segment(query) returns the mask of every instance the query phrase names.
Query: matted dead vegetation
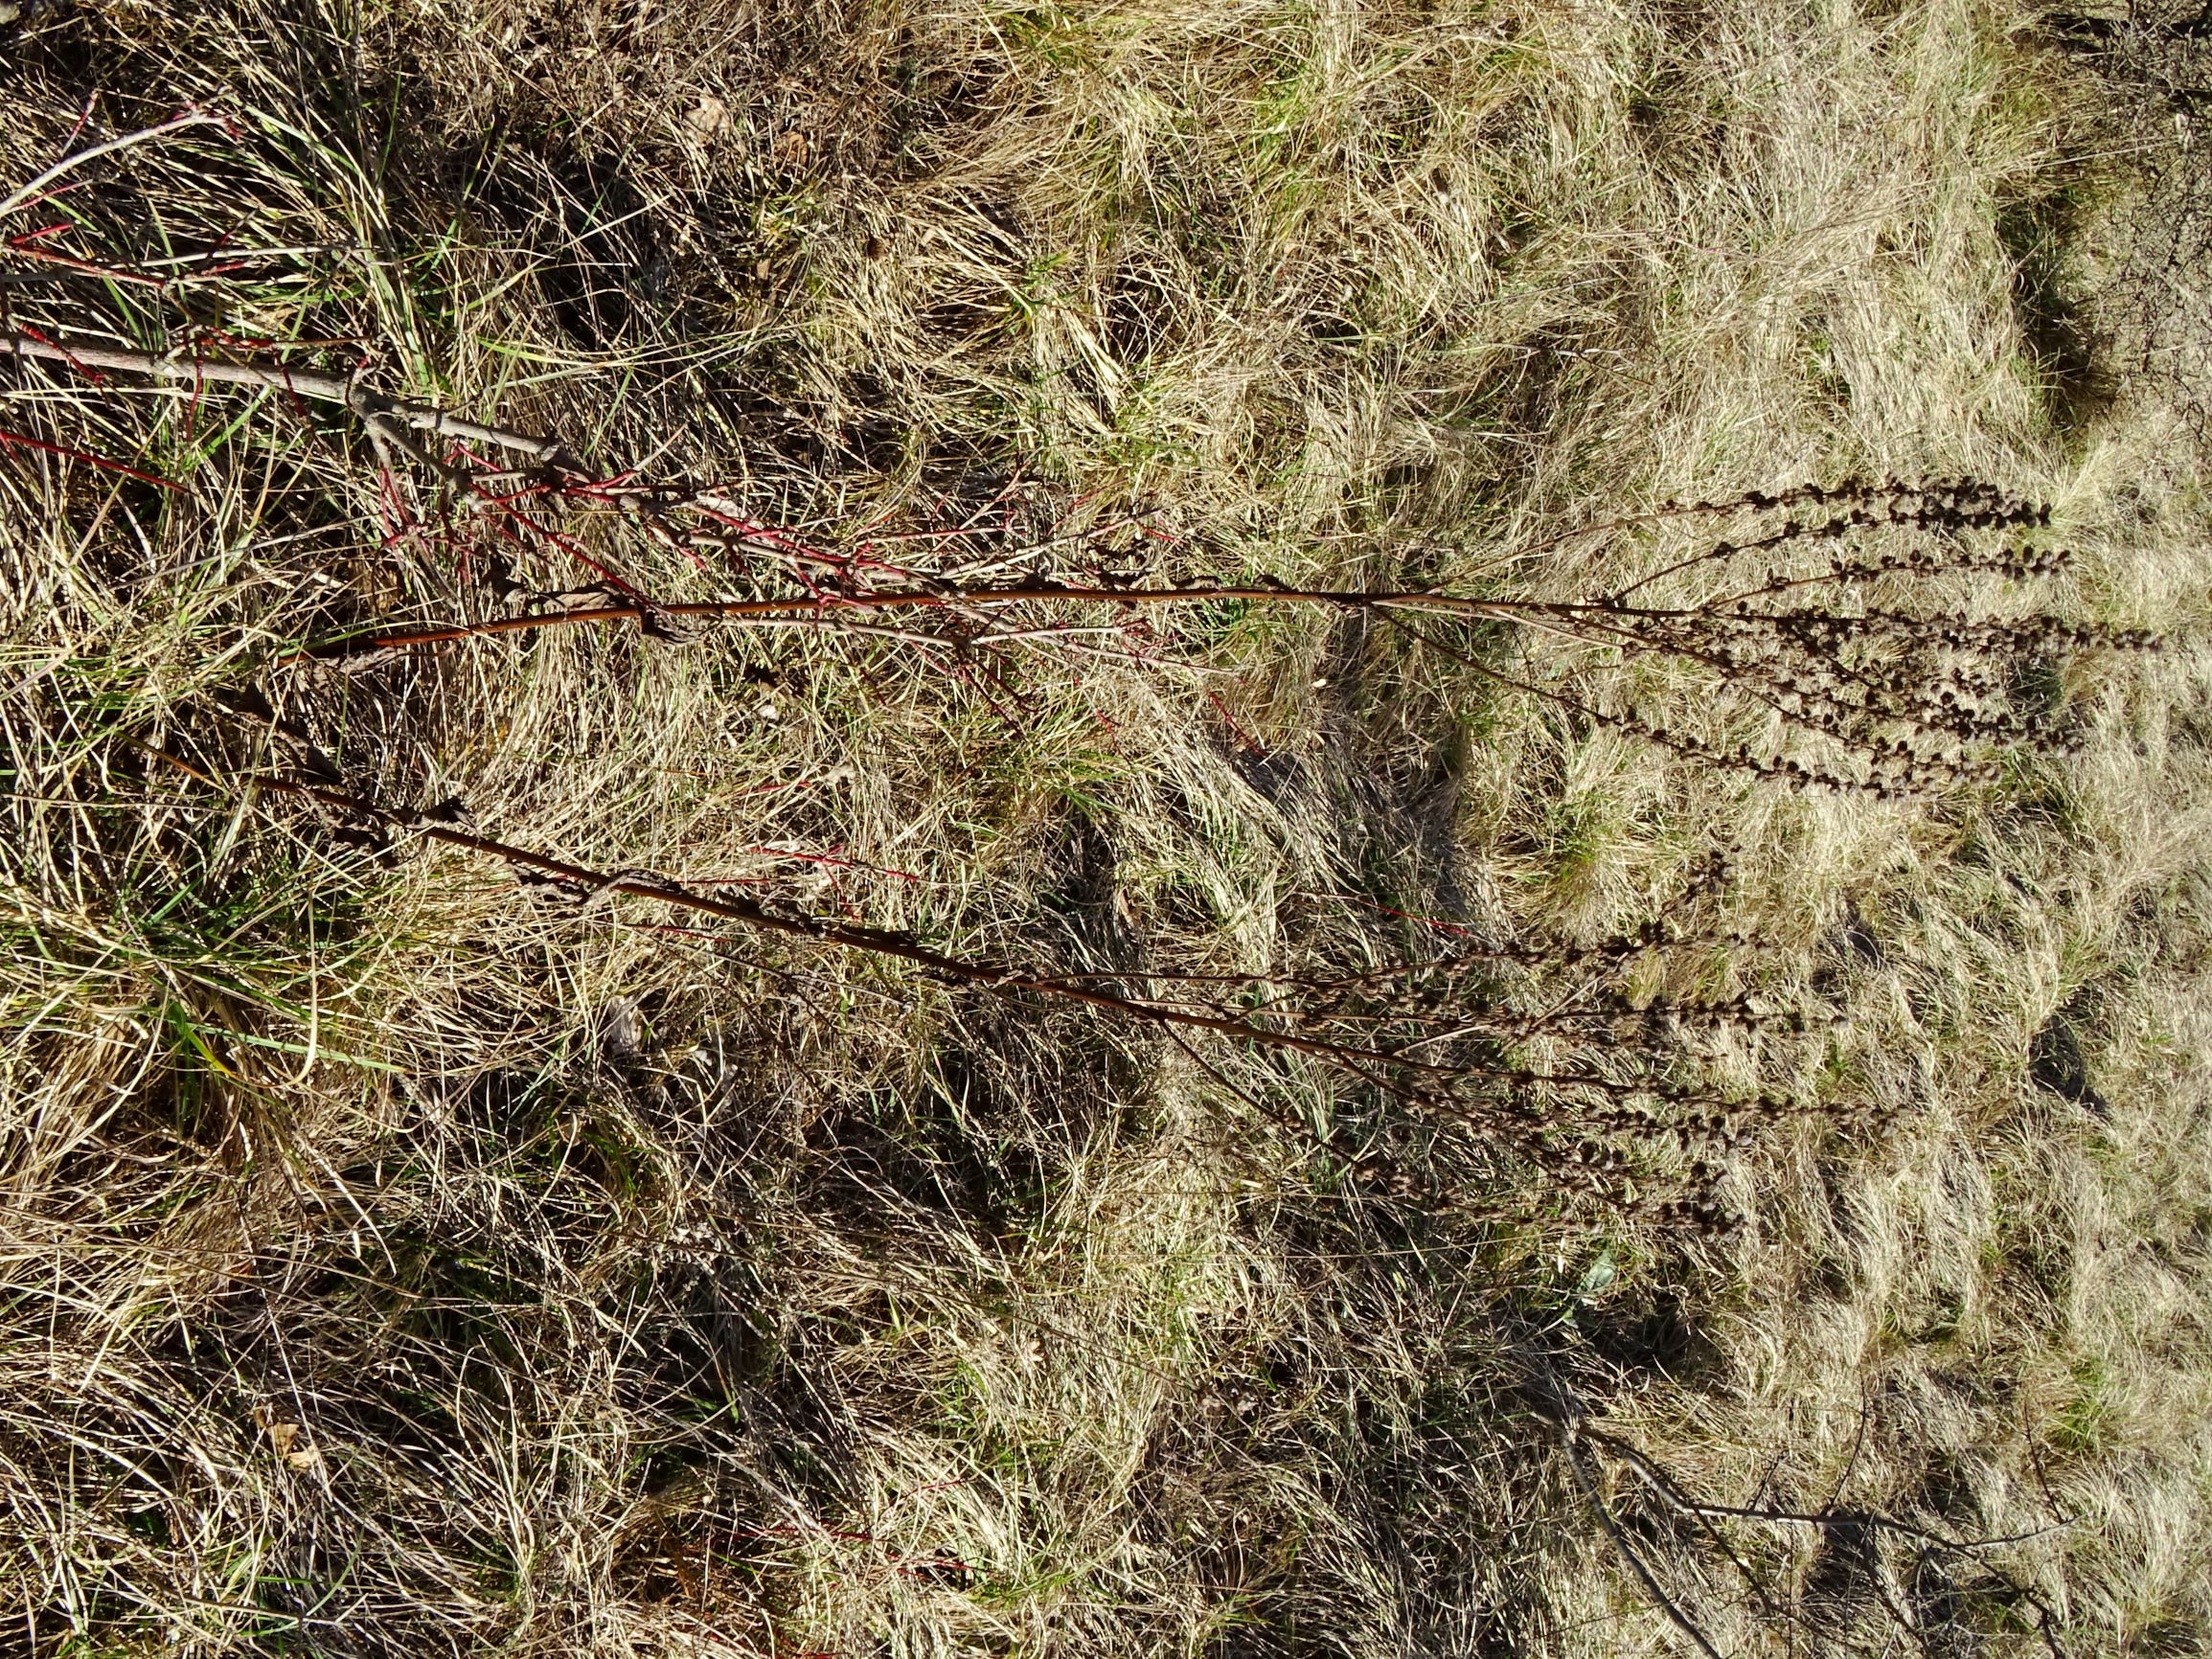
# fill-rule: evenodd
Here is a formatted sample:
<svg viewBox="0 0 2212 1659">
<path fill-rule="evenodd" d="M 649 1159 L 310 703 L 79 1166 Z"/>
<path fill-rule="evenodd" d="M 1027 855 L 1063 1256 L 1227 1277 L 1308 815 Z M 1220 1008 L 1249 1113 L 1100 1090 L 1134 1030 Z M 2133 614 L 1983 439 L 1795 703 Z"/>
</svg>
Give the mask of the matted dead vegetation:
<svg viewBox="0 0 2212 1659">
<path fill-rule="evenodd" d="M 2188 410 L 2140 374 L 2108 398 L 2064 311 L 2144 187 L 2081 21 L 1979 9 L 1244 4 L 434 8 L 238 3 L 0 7 L 0 517 L 8 787 L 0 975 L 0 1641 L 36 1653 L 2189 1653 L 2207 1639 L 2207 1343 L 2205 514 Z"/>
</svg>

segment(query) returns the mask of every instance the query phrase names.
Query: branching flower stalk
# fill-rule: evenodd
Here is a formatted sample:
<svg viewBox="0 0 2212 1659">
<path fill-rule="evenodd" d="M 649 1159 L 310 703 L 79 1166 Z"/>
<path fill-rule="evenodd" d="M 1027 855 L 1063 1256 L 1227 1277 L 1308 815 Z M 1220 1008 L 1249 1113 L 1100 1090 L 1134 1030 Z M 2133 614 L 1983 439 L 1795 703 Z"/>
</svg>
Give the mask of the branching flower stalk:
<svg viewBox="0 0 2212 1659">
<path fill-rule="evenodd" d="M 805 591 L 664 603 L 602 590 L 565 597 L 561 605 L 480 621 L 372 631 L 326 641 L 280 659 L 363 670 L 403 654 L 479 638 L 628 621 L 667 638 L 695 622 L 873 632 L 967 653 L 1011 643 L 1053 642 L 1083 630 L 1067 613 L 1102 610 L 1127 621 L 1151 609 L 1231 602 L 1314 607 L 1378 616 L 1501 687 L 1533 694 L 1701 763 L 1808 784 L 1890 797 L 1993 780 L 1992 746 L 2064 742 L 2015 705 L 2012 689 L 2024 667 L 2079 650 L 2153 648 L 2150 633 L 2079 625 L 2047 614 L 1965 621 L 1952 609 L 1927 615 L 1875 602 L 1883 583 L 1927 583 L 1946 577 L 2023 584 L 2062 573 L 2066 555 L 2017 539 L 1988 549 L 1957 545 L 1970 532 L 2035 532 L 2047 524 L 2048 509 L 2005 499 L 1984 485 L 1856 486 L 1850 509 L 1817 521 L 1792 520 L 1745 542 L 1726 541 L 1595 601 L 1562 601 L 1439 591 L 1331 589 L 1204 578 L 1174 584 L 1047 580 L 968 585 L 848 556 L 834 571 L 822 552 L 777 549 Z M 1772 717 L 1811 745 L 1802 756 L 1711 739 L 1498 666 L 1463 630 L 1501 623 L 1619 659 L 1668 659 L 1708 672 L 1741 707 Z M 1835 549 L 1814 570 L 1767 565 L 1708 599 L 1676 604 L 1638 602 L 1637 596 L 1668 578 L 1705 568 L 1723 574 L 1795 543 Z M 1922 537 L 1904 549 L 1859 546 L 1853 538 L 1882 529 Z M 751 528 L 733 537 L 751 549 L 772 544 Z M 663 530 L 673 510 L 664 495 L 652 511 Z"/>
<path fill-rule="evenodd" d="M 884 557 L 892 542 L 943 551 L 975 533 L 977 517 L 903 535 L 877 531 L 835 552 L 752 517 L 729 489 L 595 474 L 557 439 L 472 420 L 370 389 L 361 377 L 189 351 L 150 352 L 20 330 L 0 334 L 0 353 L 98 374 L 273 389 L 350 409 L 392 471 L 405 459 L 436 478 L 442 500 L 478 514 L 516 549 L 550 548 L 582 562 L 602 582 L 500 617 L 353 632 L 280 655 L 278 664 L 325 663 L 352 671 L 467 640 L 621 622 L 676 643 L 697 623 L 834 629 L 889 638 L 966 661 L 1009 646 L 1068 646 L 1117 625 L 1069 621 L 1069 611 L 1104 611 L 1123 626 L 1147 610 L 1229 602 L 1313 607 L 1378 616 L 1481 676 L 1705 765 L 1807 785 L 1896 797 L 1993 781 L 1993 747 L 2066 743 L 2014 702 L 2022 670 L 2076 651 L 2154 648 L 2149 633 L 2072 625 L 2047 613 L 1969 621 L 1947 594 L 1925 612 L 1881 602 L 1884 585 L 1917 587 L 1947 578 L 2021 584 L 2062 572 L 2067 556 L 2023 539 L 2049 528 L 2049 510 L 1973 480 L 1840 482 L 1666 507 L 1564 534 L 1572 537 L 1679 516 L 1768 515 L 1763 534 L 1722 539 L 1609 593 L 1579 601 L 1443 591 L 1334 589 L 1198 576 L 1172 583 L 1144 580 L 1100 557 L 1089 580 L 1003 579 L 1009 565 L 1039 569 L 1054 543 L 1090 545 L 1137 519 L 1059 534 L 991 559 L 928 563 Z M 1775 720 L 1796 745 L 1713 739 L 1501 666 L 1466 636 L 1468 626 L 1501 624 L 1620 659 L 1666 659 L 1710 673 L 1737 708 Z M 617 514 L 703 569 L 709 554 L 782 573 L 796 590 L 662 602 L 609 568 L 544 516 L 553 507 Z M 1718 580 L 1718 592 L 1668 605 L 1643 596 L 1696 575 Z M 520 457 L 519 468 L 486 464 L 485 448 Z M 1993 548 L 1966 545 L 1978 533 L 2012 537 Z M 1867 544 L 1881 534 L 1908 538 L 1904 549 Z"/>
<path fill-rule="evenodd" d="M 1710 935 L 1669 936 L 1662 926 L 1579 951 L 1470 947 L 1431 962 L 1404 964 L 1332 980 L 1270 974 L 1060 973 L 935 950 L 909 933 L 794 911 L 737 895 L 709 895 L 650 870 L 597 870 L 481 834 L 457 803 L 428 810 L 392 809 L 326 778 L 255 772 L 233 780 L 249 790 L 301 798 L 386 835 L 412 835 L 498 860 L 528 883 L 547 885 L 582 907 L 619 895 L 650 899 L 744 927 L 905 963 L 941 981 L 1015 1001 L 1042 998 L 1112 1013 L 1183 1036 L 1199 1033 L 1318 1060 L 1370 1084 L 1423 1115 L 1504 1140 L 1567 1189 L 1620 1204 L 1635 1160 L 1608 1137 L 1669 1138 L 1693 1156 L 1692 1176 L 1702 1184 L 1717 1178 L 1710 1157 L 1743 1142 L 1746 1121 L 1798 1110 L 1779 1095 L 1731 1098 L 1701 1080 L 1677 1081 L 1668 1074 L 1689 1056 L 1682 1039 L 1699 1033 L 1800 1034 L 1803 1017 L 1765 1011 L 1752 999 L 1635 1006 L 1619 991 L 1593 981 L 1532 1013 L 1476 979 L 1503 968 L 1524 973 L 1559 964 L 1612 969 L 1659 951 L 1713 943 Z M 1543 1070 L 1516 1058 L 1520 1045 L 1540 1039 L 1568 1045 L 1580 1057 L 1572 1070 Z M 1662 1201 L 1669 1214 L 1701 1226 L 1724 1226 L 1726 1215 L 1702 1192 Z M 161 764 L 217 789 L 226 782 L 219 771 L 143 741 L 135 745 Z M 1357 1170 L 1380 1167 L 1376 1157 L 1334 1149 Z M 1593 1062 L 1608 1053 L 1630 1062 L 1616 1076 Z"/>
</svg>

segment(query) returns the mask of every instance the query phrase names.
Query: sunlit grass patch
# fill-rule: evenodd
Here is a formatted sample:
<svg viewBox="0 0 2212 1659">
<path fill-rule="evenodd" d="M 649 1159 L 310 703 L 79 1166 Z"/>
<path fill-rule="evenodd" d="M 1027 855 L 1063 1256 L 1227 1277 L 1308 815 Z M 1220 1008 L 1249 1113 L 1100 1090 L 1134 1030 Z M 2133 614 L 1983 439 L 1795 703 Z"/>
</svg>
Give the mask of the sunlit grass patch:
<svg viewBox="0 0 2212 1659">
<path fill-rule="evenodd" d="M 1287 4 L 650 11 L 214 7 L 159 22 L 42 9 L 10 38 L 0 189 L 186 99 L 228 118 L 124 150 L 0 228 L 11 328 L 297 365 L 572 444 L 592 470 L 490 506 L 462 450 L 409 456 L 340 400 L 8 362 L 1 759 L 0 1212 L 1 1575 L 40 1650 L 666 1652 L 1669 1652 L 1693 1624 L 1723 1651 L 2178 1647 L 2201 1625 L 2203 755 L 2201 488 L 2175 423 L 2134 400 L 2069 405 L 2047 341 L 2095 195 L 2052 172 L 2079 99 L 2012 13 Z M 1442 964 L 1422 1041 L 1538 1080 L 1448 1103 L 1261 1037 L 1309 1031 L 1313 973 L 1394 973 Z M 829 924 L 1123 989 L 1213 973 L 1230 1034 L 993 988 L 622 892 L 638 872 Z M 1831 650 L 1819 627 L 1879 610 L 2043 630 L 1883 685 L 1968 740 L 1895 770 L 1823 698 L 1920 656 L 1906 625 Z M 1715 554 L 1824 507 L 1897 505 L 1882 476 L 1986 480 L 1926 522 Z M 1829 556 L 1871 559 L 1825 602 L 1734 658 L 1723 583 L 1813 578 Z M 677 638 L 650 609 L 805 582 L 820 614 Z M 1494 606 L 1458 621 L 1276 595 L 1273 584 L 1339 592 L 1434 588 Z M 1097 584 L 1011 632 L 975 583 Z M 452 625 L 451 647 L 350 660 L 330 642 Z M 2059 624 L 2177 636 L 2163 655 L 2073 650 Z M 874 633 L 850 601 L 924 580 L 948 589 Z M 1574 1091 L 1618 1073 L 1676 1090 L 1608 1117 Z M 498 848 L 570 861 L 593 880 L 526 882 Z M 1200 584 L 1138 618 L 1114 583 Z M 675 534 L 715 479 L 721 534 Z M 1411 985 L 1339 1020 L 1398 1019 Z"/>
</svg>

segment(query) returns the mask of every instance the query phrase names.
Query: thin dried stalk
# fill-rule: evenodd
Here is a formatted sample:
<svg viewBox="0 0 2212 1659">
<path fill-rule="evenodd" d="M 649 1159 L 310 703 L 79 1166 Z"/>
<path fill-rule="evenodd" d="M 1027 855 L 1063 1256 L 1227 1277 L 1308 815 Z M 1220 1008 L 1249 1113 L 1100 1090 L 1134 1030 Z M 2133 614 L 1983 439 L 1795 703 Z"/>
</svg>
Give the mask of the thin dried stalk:
<svg viewBox="0 0 2212 1659">
<path fill-rule="evenodd" d="M 372 822 L 490 856 L 585 895 L 620 894 L 650 898 L 754 928 L 907 962 L 942 979 L 973 986 L 1001 996 L 1041 995 L 1168 1025 L 1213 1032 L 1344 1064 L 1402 1095 L 1420 1098 L 1420 1086 L 1375 1075 L 1372 1068 L 1402 1070 L 1432 1080 L 1467 1077 L 1471 1068 L 1411 1058 L 1399 1054 L 1303 1035 L 1174 1004 L 1123 996 L 1067 978 L 937 952 L 900 932 L 778 911 L 741 897 L 712 898 L 692 892 L 675 881 L 641 872 L 601 872 L 474 833 L 428 813 L 398 811 L 323 783 L 271 774 L 258 774 L 240 780 L 247 787 L 307 798 Z M 168 751 L 141 743 L 149 756 L 212 786 L 220 786 L 217 776 Z M 1604 1079 L 1550 1078 L 1516 1071 L 1513 1080 L 1616 1090 L 1621 1086 Z"/>
<path fill-rule="evenodd" d="M 188 109 L 171 120 L 111 139 L 63 158 L 20 187 L 0 204 L 0 218 L 36 199 L 51 184 L 94 160 L 193 126 L 228 125 L 221 118 L 198 109 Z"/>
</svg>

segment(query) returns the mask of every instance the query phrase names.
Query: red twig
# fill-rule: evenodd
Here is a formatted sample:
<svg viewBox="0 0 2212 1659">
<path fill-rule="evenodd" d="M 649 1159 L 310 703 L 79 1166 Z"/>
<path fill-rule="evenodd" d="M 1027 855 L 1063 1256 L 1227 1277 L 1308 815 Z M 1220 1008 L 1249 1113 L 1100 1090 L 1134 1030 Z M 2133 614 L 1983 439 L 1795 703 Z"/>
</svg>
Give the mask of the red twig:
<svg viewBox="0 0 2212 1659">
<path fill-rule="evenodd" d="M 817 854 L 766 847 L 756 847 L 746 851 L 758 855 L 875 874 L 917 883 L 922 879 L 917 875 L 899 869 L 879 866 L 828 854 Z"/>
<path fill-rule="evenodd" d="M 1247 733 L 1219 696 L 1209 689 L 1204 693 L 1242 745 L 1253 755 L 1263 758 L 1267 754 L 1266 749 Z"/>
<path fill-rule="evenodd" d="M 190 494 L 189 489 L 178 482 L 84 451 L 0 429 L 0 443 L 33 449 L 81 462 L 98 468 L 122 474 L 179 494 Z"/>
<path fill-rule="evenodd" d="M 1417 913 L 1408 912 L 1362 898 L 1355 895 L 1345 895 L 1352 902 L 1381 913 L 1420 922 L 1439 932 L 1471 939 L 1479 939 L 1480 935 L 1473 929 Z"/>
</svg>

